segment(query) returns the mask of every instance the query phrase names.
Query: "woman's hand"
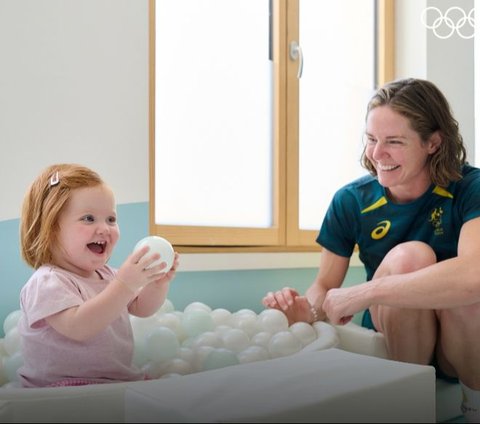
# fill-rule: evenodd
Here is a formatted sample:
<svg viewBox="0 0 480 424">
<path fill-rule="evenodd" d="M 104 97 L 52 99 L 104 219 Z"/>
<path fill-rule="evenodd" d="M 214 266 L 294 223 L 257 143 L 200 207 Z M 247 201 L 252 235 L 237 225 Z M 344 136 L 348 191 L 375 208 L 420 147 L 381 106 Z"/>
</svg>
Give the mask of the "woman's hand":
<svg viewBox="0 0 480 424">
<path fill-rule="evenodd" d="M 311 310 L 311 306 L 308 300 L 305 296 L 302 296 L 294 289 L 287 287 L 275 292 L 268 292 L 266 296 L 262 300 L 262 304 L 268 308 L 277 309 L 283 312 L 287 317 L 289 325 L 300 321 L 309 323 L 313 323 L 313 315 Z"/>
<path fill-rule="evenodd" d="M 369 282 L 356 285 L 352 287 L 344 288 L 330 289 L 327 293 L 324 301 L 322 307 L 331 323 L 336 325 L 338 324 L 342 325 L 348 323 L 356 313 L 366 309 L 371 305 L 365 300 L 368 298 L 367 293 L 373 287 L 373 283 Z"/>
</svg>

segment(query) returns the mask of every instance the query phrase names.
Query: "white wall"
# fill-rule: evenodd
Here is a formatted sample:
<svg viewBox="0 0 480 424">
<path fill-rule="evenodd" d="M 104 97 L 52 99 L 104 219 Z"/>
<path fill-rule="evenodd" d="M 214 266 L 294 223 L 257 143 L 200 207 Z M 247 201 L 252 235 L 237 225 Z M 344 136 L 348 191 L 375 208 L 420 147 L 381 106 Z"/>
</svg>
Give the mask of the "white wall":
<svg viewBox="0 0 480 424">
<path fill-rule="evenodd" d="M 78 162 L 94 168 L 112 187 L 119 203 L 144 202 L 148 201 L 148 0 L 0 0 L 0 221 L 19 217 L 19 211 L 25 190 L 41 169 L 55 162 Z"/>
<path fill-rule="evenodd" d="M 437 36 L 432 29 L 428 29 L 421 21 L 422 12 L 427 8 L 435 7 L 445 16 L 448 10 L 453 7 L 458 9 L 449 11 L 448 16 L 455 25 L 463 16 L 459 8 L 468 14 L 475 5 L 473 0 L 396 0 L 397 27 L 396 40 L 396 78 L 411 77 L 425 78 L 433 82 L 443 91 L 450 103 L 455 117 L 458 121 L 467 149 L 468 161 L 475 163 L 474 75 L 474 39 L 464 39 L 455 32 L 448 38 L 441 38 L 452 31 L 444 22 L 439 25 L 436 32 L 442 36 Z M 432 10 L 430 15 L 425 16 L 428 24 L 432 24 L 440 15 Z M 468 22 L 464 26 L 463 30 L 467 35 L 473 31 Z"/>
<path fill-rule="evenodd" d="M 0 221 L 18 218 L 24 192 L 35 176 L 47 165 L 57 162 L 80 162 L 97 170 L 114 189 L 118 203 L 148 202 L 148 0 L 0 0 Z M 473 152 L 473 55 L 473 41 L 468 48 L 456 38 L 446 43 L 431 39 L 418 18 L 427 4 L 426 0 L 397 0 L 399 31 L 397 35 L 397 77 L 411 76 L 432 79 L 445 89 L 459 119 L 469 150 Z M 428 0 L 444 9 L 447 2 L 459 4 L 468 11 L 474 0 Z M 220 255 L 208 255 L 215 262 L 209 268 L 221 267 L 226 259 Z M 298 259 L 302 266 L 317 266 L 316 255 L 308 255 L 305 263 Z M 191 261 L 193 270 L 199 265 L 195 255 L 184 255 L 185 262 Z M 258 266 L 258 255 L 249 255 L 254 258 L 243 267 Z M 268 254 L 268 262 L 273 255 L 283 262 L 285 256 Z M 244 255 L 229 256 L 243 263 Z M 450 59 L 454 52 L 456 60 Z"/>
</svg>

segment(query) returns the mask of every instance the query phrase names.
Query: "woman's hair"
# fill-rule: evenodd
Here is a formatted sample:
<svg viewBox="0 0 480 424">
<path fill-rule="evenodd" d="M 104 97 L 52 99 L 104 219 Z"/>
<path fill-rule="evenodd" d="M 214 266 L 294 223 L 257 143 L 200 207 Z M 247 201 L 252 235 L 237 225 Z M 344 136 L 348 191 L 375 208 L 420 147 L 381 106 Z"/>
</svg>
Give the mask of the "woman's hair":
<svg viewBox="0 0 480 424">
<path fill-rule="evenodd" d="M 431 82 L 419 79 L 410 78 L 395 81 L 388 83 L 379 89 L 371 99 L 367 108 L 367 117 L 371 110 L 380 106 L 388 106 L 394 111 L 407 118 L 412 129 L 418 133 L 421 138 L 422 142 L 426 143 L 434 132 L 438 131 L 442 141 L 437 151 L 428 157 L 430 176 L 433 183 L 442 187 L 447 187 L 450 182 L 459 180 L 462 176 L 461 170 L 466 161 L 466 150 L 459 129 L 458 123 L 454 118 L 447 100 L 441 91 Z M 366 156 L 364 147 L 361 159 L 362 164 L 372 175 L 376 175 L 376 171 L 373 165 Z"/>
<path fill-rule="evenodd" d="M 101 177 L 95 172 L 86 167 L 75 164 L 56 164 L 46 168 L 35 180 L 26 193 L 22 207 L 20 231 L 21 253 L 25 261 L 35 269 L 52 260 L 52 247 L 56 241 L 59 228 L 58 222 L 59 216 L 70 198 L 73 190 L 86 187 L 92 187 L 103 184 Z"/>
</svg>

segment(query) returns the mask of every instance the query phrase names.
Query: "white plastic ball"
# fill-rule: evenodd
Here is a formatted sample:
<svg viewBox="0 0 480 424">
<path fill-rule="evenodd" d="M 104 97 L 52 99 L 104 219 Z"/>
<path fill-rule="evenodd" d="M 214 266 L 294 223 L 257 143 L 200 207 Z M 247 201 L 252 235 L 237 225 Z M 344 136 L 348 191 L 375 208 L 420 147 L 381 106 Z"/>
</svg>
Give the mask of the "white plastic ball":
<svg viewBox="0 0 480 424">
<path fill-rule="evenodd" d="M 215 325 L 212 318 L 209 313 L 203 310 L 194 310 L 188 313 L 184 313 L 182 321 L 182 325 L 184 329 L 187 336 L 192 337 L 196 336 L 204 332 L 214 330 Z"/>
<path fill-rule="evenodd" d="M 194 348 L 193 343 L 195 339 L 196 336 L 192 337 L 189 337 L 183 340 L 181 344 L 181 348 L 195 349 Z"/>
<path fill-rule="evenodd" d="M 264 309 L 259 315 L 258 319 L 259 325 L 263 331 L 269 332 L 273 334 L 282 331 L 288 330 L 288 319 L 285 314 L 281 311 L 276 309 Z"/>
<path fill-rule="evenodd" d="M 184 359 L 178 358 L 174 358 L 161 364 L 161 375 L 171 374 L 175 374 L 184 375 L 192 373 L 192 365 Z"/>
<path fill-rule="evenodd" d="M 223 342 L 219 335 L 212 331 L 207 331 L 200 334 L 195 337 L 192 342 L 191 347 L 193 348 L 203 346 L 211 346 L 215 348 L 223 347 Z"/>
<path fill-rule="evenodd" d="M 268 332 L 262 331 L 257 333 L 251 338 L 251 345 L 254 345 L 261 346 L 268 349 L 268 347 L 272 334 Z"/>
<path fill-rule="evenodd" d="M 203 370 L 209 370 L 226 367 L 239 364 L 240 363 L 235 353 L 230 350 L 223 348 L 218 348 L 212 350 L 206 357 L 203 363 Z"/>
<path fill-rule="evenodd" d="M 247 334 L 243 330 L 235 328 L 232 328 L 224 333 L 221 337 L 225 348 L 230 350 L 234 352 L 240 352 L 250 345 L 250 340 Z"/>
<path fill-rule="evenodd" d="M 3 347 L 9 356 L 13 355 L 17 352 L 21 350 L 21 337 L 17 326 L 13 326 L 5 336 L 3 340 Z"/>
<path fill-rule="evenodd" d="M 8 354 L 5 349 L 4 346 L 4 338 L 0 338 L 0 356 L 8 356 Z"/>
<path fill-rule="evenodd" d="M 257 315 L 256 312 L 250 309 L 244 308 L 245 309 L 241 309 L 235 312 L 233 315 L 237 316 L 244 315 L 248 315 L 254 317 L 258 316 Z"/>
<path fill-rule="evenodd" d="M 201 346 L 199 347 L 194 349 L 194 357 L 192 363 L 191 361 L 192 368 L 192 372 L 202 371 L 203 369 L 203 365 L 207 356 L 212 352 L 215 348 L 214 348 L 210 346 Z"/>
<path fill-rule="evenodd" d="M 1 386 L 7 383 L 9 380 L 4 367 L 4 359 L 7 358 L 1 355 L 0 356 L 0 386 Z"/>
<path fill-rule="evenodd" d="M 231 325 L 232 313 L 226 309 L 222 308 L 218 308 L 213 310 L 212 309 L 211 316 L 216 326 L 225 325 Z"/>
<path fill-rule="evenodd" d="M 134 339 L 139 341 L 143 341 L 148 333 L 158 326 L 158 321 L 157 316 L 153 315 L 149 317 L 139 317 L 132 315 L 129 316 L 132 328 Z"/>
<path fill-rule="evenodd" d="M 296 322 L 289 327 L 289 331 L 297 337 L 301 341 L 303 346 L 305 346 L 311 343 L 317 339 L 317 333 L 313 326 L 305 322 Z"/>
<path fill-rule="evenodd" d="M 232 327 L 228 325 L 218 325 L 213 331 L 221 337 L 227 332 L 232 329 Z"/>
<path fill-rule="evenodd" d="M 175 333 L 170 329 L 166 327 L 157 327 L 148 334 L 145 341 L 147 353 L 147 357 L 151 360 L 156 361 L 167 361 L 177 356 L 180 346 Z"/>
<path fill-rule="evenodd" d="M 211 307 L 202 302 L 192 302 L 185 307 L 183 313 L 187 313 L 200 310 L 206 312 L 210 314 L 212 311 Z"/>
<path fill-rule="evenodd" d="M 10 356 L 3 359 L 3 365 L 4 371 L 7 377 L 10 382 L 19 381 L 19 376 L 18 378 L 17 370 L 24 364 L 23 356 L 21 352 L 17 352 Z"/>
<path fill-rule="evenodd" d="M 145 338 L 144 338 L 140 340 L 134 338 L 134 348 L 132 361 L 134 365 L 140 368 L 144 366 L 146 363 L 150 361 L 150 360 L 147 354 L 147 350 L 145 340 Z"/>
<path fill-rule="evenodd" d="M 252 315 L 252 314 L 245 313 L 243 314 L 235 314 L 232 317 L 232 327 L 234 327 L 242 330 L 250 337 L 254 335 L 257 331 L 258 327 L 257 326 L 257 314 Z"/>
<path fill-rule="evenodd" d="M 260 361 L 269 359 L 270 357 L 269 353 L 266 348 L 258 345 L 254 345 L 248 347 L 242 351 L 236 354 L 240 363 L 244 363 Z"/>
<path fill-rule="evenodd" d="M 167 298 L 168 299 L 165 299 L 162 305 L 158 310 L 156 313 L 158 315 L 160 314 L 174 312 L 175 308 L 172 302 Z"/>
<path fill-rule="evenodd" d="M 273 358 L 287 356 L 291 355 L 301 350 L 303 346 L 300 340 L 289 331 L 281 331 L 273 335 L 269 343 L 268 349 L 271 357 Z"/>
<path fill-rule="evenodd" d="M 10 312 L 6 317 L 3 323 L 3 328 L 4 334 L 6 334 L 14 327 L 16 327 L 20 318 L 22 313 L 21 310 L 17 310 Z"/>
<path fill-rule="evenodd" d="M 145 374 L 147 378 L 152 379 L 156 379 L 160 378 L 162 374 L 161 369 L 161 363 L 157 361 L 148 361 L 148 362 L 144 364 L 141 368 L 142 372 Z"/>
<path fill-rule="evenodd" d="M 169 328 L 174 331 L 179 341 L 183 341 L 187 337 L 185 333 L 184 329 L 182 325 L 182 321 L 180 317 L 172 312 L 168 312 L 157 316 L 157 326 L 161 326 Z"/>
<path fill-rule="evenodd" d="M 14 382 L 9 382 L 0 387 L 3 389 L 18 389 L 22 388 L 20 381 L 12 381 Z"/>
<path fill-rule="evenodd" d="M 168 373 L 163 375 L 159 378 L 164 379 L 177 377 L 181 377 L 183 375 L 176 373 Z"/>
<path fill-rule="evenodd" d="M 191 348 L 181 346 L 183 347 L 180 347 L 178 355 L 179 358 L 182 359 L 191 364 L 193 363 L 193 360 L 195 356 L 194 350 Z"/>
<path fill-rule="evenodd" d="M 159 253 L 161 258 L 154 262 L 146 268 L 150 268 L 164 262 L 166 263 L 166 267 L 161 272 L 168 272 L 173 265 L 175 253 L 173 247 L 169 241 L 161 237 L 157 236 L 147 236 L 139 241 L 135 246 L 134 251 L 136 251 L 147 245 L 150 249 L 147 253 L 147 255 L 154 253 Z"/>
</svg>

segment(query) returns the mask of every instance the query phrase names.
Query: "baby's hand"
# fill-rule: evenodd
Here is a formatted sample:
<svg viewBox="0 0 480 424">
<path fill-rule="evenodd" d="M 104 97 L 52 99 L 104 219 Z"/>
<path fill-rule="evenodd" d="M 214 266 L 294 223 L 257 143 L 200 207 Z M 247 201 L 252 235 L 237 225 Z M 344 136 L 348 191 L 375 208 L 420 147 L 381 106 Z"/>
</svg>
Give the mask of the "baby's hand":
<svg viewBox="0 0 480 424">
<path fill-rule="evenodd" d="M 134 292 L 148 284 L 165 276 L 166 263 L 162 262 L 158 265 L 153 266 L 149 268 L 152 264 L 160 258 L 160 254 L 156 253 L 148 255 L 147 252 L 151 249 L 147 246 L 145 246 L 130 255 L 123 264 L 118 271 L 116 278 L 118 280 L 129 288 L 133 292 Z"/>
</svg>

